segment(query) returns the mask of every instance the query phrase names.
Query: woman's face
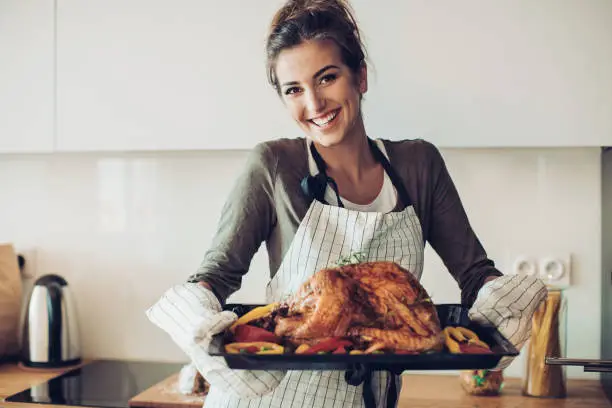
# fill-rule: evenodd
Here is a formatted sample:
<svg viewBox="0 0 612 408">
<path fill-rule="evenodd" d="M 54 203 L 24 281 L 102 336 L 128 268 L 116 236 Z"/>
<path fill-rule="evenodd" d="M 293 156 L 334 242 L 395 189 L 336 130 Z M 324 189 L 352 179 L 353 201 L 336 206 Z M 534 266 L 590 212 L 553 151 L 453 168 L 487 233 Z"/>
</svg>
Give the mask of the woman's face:
<svg viewBox="0 0 612 408">
<path fill-rule="evenodd" d="M 323 41 L 308 41 L 292 48 L 281 51 L 276 62 L 276 75 L 280 89 L 280 94 L 292 117 L 310 139 L 326 147 L 334 146 L 351 137 L 355 137 L 359 131 L 364 131 L 360 110 L 360 98 L 367 90 L 367 77 L 365 65 L 361 70 L 359 78 L 343 63 L 339 47 L 331 40 Z"/>
</svg>

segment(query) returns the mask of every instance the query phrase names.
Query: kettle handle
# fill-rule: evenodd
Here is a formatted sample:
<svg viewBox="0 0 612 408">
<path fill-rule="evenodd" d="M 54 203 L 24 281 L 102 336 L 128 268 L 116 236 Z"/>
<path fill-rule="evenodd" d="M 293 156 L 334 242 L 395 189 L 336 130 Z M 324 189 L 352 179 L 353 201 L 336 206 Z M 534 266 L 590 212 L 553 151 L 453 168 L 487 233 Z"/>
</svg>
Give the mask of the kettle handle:
<svg viewBox="0 0 612 408">
<path fill-rule="evenodd" d="M 49 354 L 49 362 L 58 362 L 62 361 L 62 352 L 61 348 L 62 342 L 62 338 L 61 340 L 63 322 L 62 315 L 62 286 L 54 281 L 48 287 L 49 305 L 51 305 L 48 310 L 49 334 L 48 350 Z"/>
</svg>

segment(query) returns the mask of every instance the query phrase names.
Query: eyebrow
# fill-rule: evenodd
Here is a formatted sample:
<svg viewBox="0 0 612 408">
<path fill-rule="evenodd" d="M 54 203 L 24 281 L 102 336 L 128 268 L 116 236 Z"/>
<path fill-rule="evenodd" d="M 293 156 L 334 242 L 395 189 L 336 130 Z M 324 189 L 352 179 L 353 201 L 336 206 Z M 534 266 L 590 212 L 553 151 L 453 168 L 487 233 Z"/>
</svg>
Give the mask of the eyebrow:
<svg viewBox="0 0 612 408">
<path fill-rule="evenodd" d="M 313 78 L 317 78 L 318 77 L 328 70 L 334 68 L 339 69 L 339 67 L 335 65 L 331 64 L 324 67 L 316 72 L 313 76 Z M 297 85 L 300 83 L 297 81 L 292 81 L 284 83 L 281 86 L 283 87 L 293 85 Z"/>
</svg>

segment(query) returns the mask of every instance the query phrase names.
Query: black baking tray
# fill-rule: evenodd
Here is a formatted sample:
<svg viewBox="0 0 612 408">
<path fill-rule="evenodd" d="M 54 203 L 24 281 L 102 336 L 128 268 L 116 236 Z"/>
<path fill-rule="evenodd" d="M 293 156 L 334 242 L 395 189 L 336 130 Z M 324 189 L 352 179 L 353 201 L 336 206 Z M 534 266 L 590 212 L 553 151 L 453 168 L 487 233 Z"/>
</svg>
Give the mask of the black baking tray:
<svg viewBox="0 0 612 408">
<path fill-rule="evenodd" d="M 398 372 L 409 370 L 449 370 L 490 369 L 495 367 L 503 356 L 513 357 L 519 354 L 517 350 L 494 326 L 477 324 L 468 318 L 468 309 L 457 304 L 440 304 L 436 307 L 442 327 L 450 326 L 459 326 L 466 327 L 475 332 L 481 340 L 489 344 L 493 353 L 485 354 L 454 354 L 447 351 L 433 352 L 416 355 L 390 354 L 344 355 L 325 354 L 321 355 L 304 355 L 289 353 L 281 355 L 267 355 L 233 354 L 224 352 L 224 334 L 215 335 L 209 347 L 209 355 L 223 357 L 230 368 L 235 369 L 264 370 L 347 370 L 354 369 L 356 365 L 365 366 L 371 370 L 387 370 Z M 259 305 L 235 304 L 227 304 L 223 309 L 232 311 L 241 316 Z"/>
</svg>

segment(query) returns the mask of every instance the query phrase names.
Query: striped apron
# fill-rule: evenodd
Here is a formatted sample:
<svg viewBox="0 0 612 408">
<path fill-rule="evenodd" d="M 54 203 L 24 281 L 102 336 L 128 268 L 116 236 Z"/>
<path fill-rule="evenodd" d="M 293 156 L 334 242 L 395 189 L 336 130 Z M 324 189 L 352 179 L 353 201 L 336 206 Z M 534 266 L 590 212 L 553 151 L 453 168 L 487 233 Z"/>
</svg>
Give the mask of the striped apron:
<svg viewBox="0 0 612 408">
<path fill-rule="evenodd" d="M 295 293 L 302 283 L 320 269 L 335 266 L 340 259 L 356 254 L 361 254 L 361 261 L 393 261 L 412 273 L 417 279 L 421 278 L 424 256 L 424 244 L 421 225 L 409 198 L 399 179 L 379 150 L 376 156 L 393 182 L 400 199 L 406 206 L 404 210 L 390 213 L 362 212 L 329 205 L 319 199 L 314 200 L 298 228 L 295 236 L 274 278 L 268 283 L 266 295 L 268 303 L 280 301 Z M 288 371 L 273 393 L 257 399 L 245 399 L 215 390 L 212 386 L 205 402 L 205 408 L 267 408 L 271 407 L 286 408 L 305 408 L 372 407 L 383 408 L 396 405 L 401 385 L 401 377 L 385 371 L 377 371 L 367 376 L 360 385 L 348 385 L 344 371 Z"/>
</svg>

